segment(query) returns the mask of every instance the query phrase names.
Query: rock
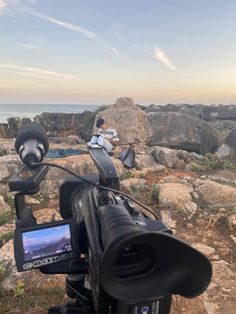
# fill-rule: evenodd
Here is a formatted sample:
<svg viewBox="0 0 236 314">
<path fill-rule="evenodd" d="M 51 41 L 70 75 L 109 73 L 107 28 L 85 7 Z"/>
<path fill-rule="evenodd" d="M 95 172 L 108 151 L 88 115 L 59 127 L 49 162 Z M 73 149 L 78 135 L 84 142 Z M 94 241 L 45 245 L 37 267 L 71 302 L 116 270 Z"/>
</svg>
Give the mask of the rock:
<svg viewBox="0 0 236 314">
<path fill-rule="evenodd" d="M 8 274 L 0 283 L 0 289 L 7 291 L 11 291 L 15 289 L 18 282 L 20 279 L 22 282 L 22 287 L 27 286 L 28 290 L 32 287 L 39 287 L 42 289 L 47 288 L 50 281 L 50 286 L 61 286 L 64 282 L 64 275 L 46 275 L 42 274 L 39 270 L 32 270 L 27 272 L 23 272 L 19 273 L 16 268 L 14 257 L 14 251 L 13 240 L 8 241 L 0 250 L 0 261 L 4 262 L 7 266 L 8 270 Z"/>
<path fill-rule="evenodd" d="M 229 146 L 235 150 L 236 148 L 236 127 L 235 130 L 234 128 L 226 138 L 224 142 L 225 144 Z"/>
<path fill-rule="evenodd" d="M 235 282 L 236 274 L 232 270 L 231 264 L 223 260 L 218 261 L 212 261 L 213 273 L 212 280 L 207 290 L 203 295 L 203 303 L 206 309 L 209 314 L 227 313 L 231 314 L 235 313 L 235 302 L 234 298 L 236 291 Z"/>
<path fill-rule="evenodd" d="M 159 213 L 161 214 L 161 219 L 165 225 L 172 229 L 176 229 L 176 221 L 175 221 L 171 218 L 171 214 L 169 210 L 163 210 Z"/>
<path fill-rule="evenodd" d="M 172 148 L 177 148 L 185 150 L 190 152 L 194 152 L 200 154 L 204 154 L 208 152 L 214 152 L 218 146 L 218 142 L 216 137 L 213 132 L 213 129 L 204 121 L 194 116 L 180 113 L 170 112 L 157 112 L 153 113 L 148 113 L 148 120 L 152 128 L 153 132 L 153 136 L 149 142 L 150 145 L 157 145 Z"/>
<path fill-rule="evenodd" d="M 208 257 L 209 257 L 215 253 L 215 248 L 209 246 L 201 243 L 193 243 L 191 246 L 196 249 L 200 251 L 200 252 Z"/>
<path fill-rule="evenodd" d="M 200 155 L 195 154 L 194 156 L 193 154 L 183 150 L 177 150 L 159 146 L 155 146 L 153 149 L 153 153 L 152 153 L 157 163 L 161 164 L 168 168 L 184 169 L 188 163 L 196 160 L 195 155 L 200 156 Z"/>
<path fill-rule="evenodd" d="M 165 183 L 159 185 L 159 202 L 160 206 L 165 208 L 167 209 L 180 211 L 186 214 L 193 214 L 195 213 L 197 209 L 197 205 L 192 202 L 191 192 L 194 190 L 190 184 L 176 183 Z"/>
<path fill-rule="evenodd" d="M 8 212 L 12 211 L 11 210 L 10 206 L 5 202 L 4 198 L 0 195 L 0 216 L 1 216 L 7 213 Z"/>
<path fill-rule="evenodd" d="M 70 135 L 66 137 L 49 137 L 48 139 L 50 144 L 50 148 L 54 147 L 54 149 L 57 145 L 54 144 L 60 144 L 59 148 L 58 146 L 59 149 L 63 147 L 63 148 L 68 147 L 68 149 L 73 147 L 70 146 L 72 145 L 85 144 L 85 141 L 80 137 L 76 135 Z"/>
<path fill-rule="evenodd" d="M 8 124 L 8 128 L 7 135 L 9 137 L 16 137 L 19 130 L 20 129 L 27 124 L 31 122 L 32 121 L 28 118 L 12 117 L 11 117 L 7 119 Z"/>
<path fill-rule="evenodd" d="M 200 118 L 204 120 L 217 120 L 215 119 L 224 120 L 235 120 L 236 118 L 236 106 L 234 105 L 208 105 L 208 106 L 200 104 L 168 104 L 166 105 L 151 105 L 144 108 L 144 109 L 147 113 L 150 112 L 177 112 L 185 114 L 187 113 Z"/>
<path fill-rule="evenodd" d="M 229 225 L 230 230 L 236 232 L 236 214 L 234 214 L 230 215 L 229 217 L 227 217 Z"/>
<path fill-rule="evenodd" d="M 230 146 L 224 143 L 217 149 L 218 150 L 214 153 L 220 158 L 231 157 L 232 154 L 233 156 L 234 151 Z"/>
<path fill-rule="evenodd" d="M 40 203 L 41 202 L 34 197 L 30 196 L 26 196 L 25 199 L 27 205 L 39 205 Z"/>
<path fill-rule="evenodd" d="M 70 156 L 63 158 L 50 159 L 50 163 L 51 162 L 64 167 L 72 171 L 81 176 L 87 174 L 98 174 L 98 171 L 93 162 L 90 155 L 80 155 Z M 40 193 L 43 195 L 57 195 L 59 190 L 59 186 L 64 178 L 71 175 L 62 170 L 53 167 L 49 167 L 49 170 L 45 178 L 41 184 L 40 189 Z M 121 161 L 115 158 L 111 158 L 117 170 L 118 176 L 124 175 L 125 171 L 124 167 Z"/>
<path fill-rule="evenodd" d="M 221 285 L 222 283 L 222 279 L 224 282 L 226 278 L 229 280 L 235 280 L 236 278 L 236 274 L 231 268 L 231 264 L 223 260 L 219 260 L 221 261 L 212 262 L 213 270 L 214 277 L 213 278 L 215 283 Z M 236 289 L 236 288 L 234 285 L 235 289 Z"/>
<path fill-rule="evenodd" d="M 177 177 L 173 175 L 168 175 L 164 177 L 160 180 L 159 184 L 160 182 L 160 184 L 165 183 L 180 183 L 184 184 L 188 182 L 187 181 L 186 179 Z"/>
<path fill-rule="evenodd" d="M 4 261 L 12 265 L 12 267 L 15 267 L 14 252 L 13 244 L 13 240 L 9 240 L 0 250 L 0 261 Z"/>
<path fill-rule="evenodd" d="M 167 168 L 161 165 L 155 165 L 155 166 L 143 168 L 142 170 L 142 174 L 145 176 L 150 176 L 150 175 L 154 176 L 153 175 L 157 176 L 162 173 L 165 173 L 166 169 Z"/>
<path fill-rule="evenodd" d="M 109 125 L 117 130 L 120 141 L 121 144 L 136 143 L 142 143 L 146 142 L 152 135 L 151 128 L 149 123 L 145 112 L 139 108 L 139 106 L 135 105 L 132 99 L 128 97 L 122 97 L 118 98 L 115 104 L 110 106 L 105 110 L 97 114 L 96 120 L 102 117 L 106 122 Z M 93 129 L 96 130 L 95 124 Z"/>
<path fill-rule="evenodd" d="M 155 160 L 152 155 L 146 155 L 136 154 L 135 159 L 135 164 L 138 169 L 148 168 L 149 167 L 153 167 L 157 166 L 157 164 Z"/>
<path fill-rule="evenodd" d="M 6 123 L 0 123 L 0 138 L 4 138 L 7 137 L 8 131 L 8 124 Z"/>
<path fill-rule="evenodd" d="M 236 243 L 236 237 L 232 235 L 230 235 L 231 238 L 234 243 L 235 245 Z"/>
<path fill-rule="evenodd" d="M 65 136 L 72 135 L 78 135 L 84 139 L 88 134 L 89 140 L 92 132 L 92 128 L 94 120 L 96 113 L 87 110 L 81 113 L 72 113 L 68 114 L 64 113 L 43 113 L 34 117 L 34 122 L 40 124 L 46 131 L 50 136 L 57 136 L 60 134 Z"/>
<path fill-rule="evenodd" d="M 225 139 L 221 146 L 220 146 L 216 152 L 217 156 L 225 158 L 226 157 L 230 159 L 231 161 L 236 162 L 236 128 L 232 130 L 231 131 Z"/>
<path fill-rule="evenodd" d="M 16 155 L 7 155 L 5 156 L 0 157 L 0 181 L 3 181 L 5 177 L 6 178 L 8 179 L 11 176 L 17 172 L 19 168 L 22 164 L 18 156 Z"/>
<path fill-rule="evenodd" d="M 144 188 L 142 189 L 147 189 L 146 182 L 146 180 L 144 179 L 132 178 L 128 178 L 130 179 L 126 179 L 120 182 L 120 187 L 121 191 L 122 191 L 129 194 L 131 192 L 133 192 L 136 186 L 140 186 Z"/>
<path fill-rule="evenodd" d="M 226 209 L 231 209 L 236 208 L 236 188 L 221 184 L 214 182 L 210 180 L 207 180 L 207 181 L 200 185 L 198 187 L 195 191 L 201 197 L 202 201 L 206 203 L 206 205 L 210 205 L 218 208 L 223 207 Z"/>
<path fill-rule="evenodd" d="M 37 220 L 37 223 L 41 224 L 49 222 L 57 221 L 62 220 L 62 218 L 59 212 L 59 209 L 54 208 L 45 208 L 38 210 L 34 212 L 34 215 Z"/>
</svg>

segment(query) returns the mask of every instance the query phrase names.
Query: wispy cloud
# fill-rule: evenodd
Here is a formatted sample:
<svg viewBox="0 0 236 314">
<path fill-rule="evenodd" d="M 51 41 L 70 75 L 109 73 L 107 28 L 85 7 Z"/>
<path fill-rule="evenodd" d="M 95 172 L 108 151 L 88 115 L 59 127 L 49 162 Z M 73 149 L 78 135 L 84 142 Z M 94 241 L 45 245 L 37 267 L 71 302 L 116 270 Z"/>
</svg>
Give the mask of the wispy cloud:
<svg viewBox="0 0 236 314">
<path fill-rule="evenodd" d="M 30 14 L 44 20 L 58 25 L 67 29 L 75 31 L 81 33 L 90 38 L 96 38 L 96 34 L 78 25 L 73 24 L 66 22 L 61 21 L 52 17 L 45 15 L 41 13 L 29 10 L 25 11 L 29 14 Z"/>
<path fill-rule="evenodd" d="M 31 37 L 33 38 L 28 39 L 26 43 L 19 43 L 15 45 L 18 46 L 18 47 L 30 50 L 45 50 L 51 47 L 52 45 L 52 44 L 44 39 L 35 37 Z"/>
<path fill-rule="evenodd" d="M 4 13 L 10 16 L 17 18 L 16 13 L 22 12 L 38 18 L 40 19 L 67 29 L 76 32 L 80 33 L 89 38 L 94 40 L 96 43 L 101 44 L 107 49 L 114 53 L 114 54 L 121 57 L 121 53 L 114 47 L 105 41 L 98 37 L 96 33 L 89 30 L 79 25 L 63 21 L 39 12 L 34 10 L 29 9 L 22 5 L 24 2 L 30 4 L 35 4 L 38 0 L 0 0 L 0 15 Z M 35 45 L 26 43 L 28 44 L 21 44 L 21 48 L 32 49 L 39 49 Z M 18 4 L 15 11 L 13 5 L 14 3 Z M 12 10 L 7 9 L 8 4 Z"/>
<path fill-rule="evenodd" d="M 101 40 L 97 40 L 98 43 L 102 44 L 105 48 L 109 50 L 115 54 L 120 57 L 122 56 L 120 52 L 115 48 L 113 47 L 109 44 Z"/>
<path fill-rule="evenodd" d="M 161 62 L 165 65 L 170 69 L 172 70 L 176 70 L 176 67 L 171 61 L 165 53 L 165 52 L 158 47 L 155 47 L 154 50 L 154 58 L 158 59 Z"/>
<path fill-rule="evenodd" d="M 146 48 L 147 45 L 144 47 L 139 45 L 135 45 L 135 48 L 153 57 L 161 62 L 165 65 L 170 69 L 172 70 L 176 70 L 176 66 L 172 63 L 166 54 L 163 50 L 156 46 L 154 47 L 154 51 L 153 53 L 153 49 L 150 49 Z"/>
<path fill-rule="evenodd" d="M 16 46 L 23 48 L 31 50 L 41 50 L 42 48 L 42 47 L 32 44 L 19 44 Z"/>
<path fill-rule="evenodd" d="M 115 54 L 119 56 L 121 56 L 121 53 L 115 48 L 105 41 L 101 39 L 98 38 L 97 34 L 86 29 L 78 25 L 77 25 L 59 20 L 41 13 L 35 11 L 27 10 L 26 12 L 41 19 L 60 26 L 65 28 L 82 34 L 86 36 L 91 39 L 95 40 L 97 43 L 101 44 L 107 49 L 111 51 Z"/>
<path fill-rule="evenodd" d="M 147 49 L 138 45 L 135 45 L 135 49 L 136 47 L 137 49 L 150 55 L 152 55 L 152 52 L 151 52 Z"/>
<path fill-rule="evenodd" d="M 75 76 L 56 72 L 43 69 L 36 68 L 32 67 L 28 67 L 16 65 L 8 64 L 0 64 L 0 68 L 7 69 L 11 70 L 16 71 L 20 74 L 33 76 L 41 78 L 47 78 L 45 77 L 53 78 L 70 79 L 74 79 L 77 77 Z"/>
</svg>

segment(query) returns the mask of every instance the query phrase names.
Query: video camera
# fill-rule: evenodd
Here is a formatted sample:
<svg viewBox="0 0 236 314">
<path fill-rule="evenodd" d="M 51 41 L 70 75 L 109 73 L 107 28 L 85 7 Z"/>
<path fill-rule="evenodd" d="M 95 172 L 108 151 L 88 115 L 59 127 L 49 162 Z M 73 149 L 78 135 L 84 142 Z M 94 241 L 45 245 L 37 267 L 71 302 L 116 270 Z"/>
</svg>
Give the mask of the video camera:
<svg viewBox="0 0 236 314">
<path fill-rule="evenodd" d="M 65 178 L 60 186 L 59 194 L 60 212 L 63 221 L 37 224 L 32 208 L 25 204 L 25 195 L 34 194 L 39 191 L 39 185 L 47 172 L 48 166 L 63 167 L 42 162 L 44 156 L 47 152 L 49 146 L 46 134 L 40 126 L 32 123 L 25 126 L 18 134 L 15 145 L 16 150 L 25 165 L 9 182 L 9 190 L 17 192 L 15 196 L 16 216 L 16 227 L 14 239 L 15 258 L 18 271 L 24 271 L 38 268 L 43 274 L 67 274 L 66 283 L 66 292 L 69 297 L 75 298 L 75 302 L 69 302 L 62 305 L 52 307 L 48 310 L 48 314 L 57 313 L 137 314 L 168 314 L 171 306 L 171 295 L 177 294 L 188 298 L 192 298 L 202 293 L 207 287 L 211 279 L 212 269 L 209 260 L 201 253 L 172 235 L 171 231 L 161 220 L 149 218 L 135 200 L 119 190 L 119 180 L 117 172 L 112 160 L 103 148 L 95 145 L 90 147 L 88 151 L 98 170 L 98 175 L 72 176 Z M 74 174 L 67 169 L 69 173 Z"/>
</svg>

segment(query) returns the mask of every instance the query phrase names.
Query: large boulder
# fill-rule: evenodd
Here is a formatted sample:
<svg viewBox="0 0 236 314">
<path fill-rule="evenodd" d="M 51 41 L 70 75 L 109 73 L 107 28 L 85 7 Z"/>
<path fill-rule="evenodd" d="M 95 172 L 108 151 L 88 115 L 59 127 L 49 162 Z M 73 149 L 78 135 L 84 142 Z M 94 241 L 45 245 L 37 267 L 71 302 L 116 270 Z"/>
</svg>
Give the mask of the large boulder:
<svg viewBox="0 0 236 314">
<path fill-rule="evenodd" d="M 126 97 L 118 98 L 115 104 L 110 106 L 105 110 L 97 114 L 96 119 L 103 118 L 106 122 L 109 125 L 117 130 L 121 144 L 132 143 L 142 143 L 146 142 L 152 135 L 151 127 L 148 121 L 146 113 L 137 105 L 133 102 L 132 98 Z M 96 130 L 95 125 L 93 130 Z"/>
<path fill-rule="evenodd" d="M 27 118 L 13 117 L 11 117 L 7 119 L 8 125 L 7 136 L 10 137 L 16 137 L 17 134 L 19 130 L 20 129 L 27 124 L 31 122 L 31 119 Z"/>
<path fill-rule="evenodd" d="M 160 207 L 166 209 L 173 210 L 186 214 L 191 215 L 195 214 L 196 210 L 197 210 L 197 206 L 192 200 L 191 192 L 192 193 L 193 192 L 193 188 L 190 184 L 182 183 L 164 183 L 159 185 L 159 203 Z"/>
<path fill-rule="evenodd" d="M 7 137 L 8 131 L 8 124 L 6 123 L 0 123 L 0 138 L 4 138 Z"/>
<path fill-rule="evenodd" d="M 216 154 L 220 157 L 226 157 L 230 159 L 231 160 L 236 162 L 236 128 L 232 130 L 225 139 L 221 146 L 217 149 Z"/>
<path fill-rule="evenodd" d="M 220 208 L 222 207 L 226 209 L 235 209 L 236 207 L 236 188 L 222 184 L 214 182 L 210 180 L 206 180 L 208 181 L 202 181 L 199 185 L 195 190 L 195 191 L 199 196 L 204 205 L 209 206 L 216 208 Z"/>
<path fill-rule="evenodd" d="M 185 168 L 188 163 L 198 160 L 200 160 L 204 157 L 195 153 L 190 153 L 186 151 L 182 150 L 171 149 L 169 148 L 158 146 L 154 146 L 152 154 L 155 159 L 159 164 L 163 165 L 168 168 L 183 169 Z"/>
<path fill-rule="evenodd" d="M 0 157 L 0 182 L 2 182 L 6 183 L 6 182 L 9 178 L 10 177 L 17 172 L 21 164 L 20 158 L 16 155 L 7 155 Z"/>
<path fill-rule="evenodd" d="M 213 134 L 213 130 L 206 122 L 199 118 L 191 115 L 187 114 L 172 112 L 156 112 L 154 113 L 148 113 L 148 119 L 152 128 L 153 132 L 153 136 L 149 143 L 152 145 L 156 145 L 163 146 L 171 148 L 179 148 L 191 152 L 195 152 L 199 154 L 204 154 L 208 152 L 214 152 L 218 145 L 217 137 Z"/>
<path fill-rule="evenodd" d="M 98 175 L 98 171 L 92 159 L 87 153 L 83 155 L 78 155 L 61 158 L 50 159 L 49 161 L 57 165 L 62 166 L 71 171 L 75 172 L 76 174 L 81 176 L 87 174 L 94 175 Z M 43 195 L 53 195 L 58 194 L 60 184 L 62 180 L 66 177 L 71 175 L 60 169 L 52 167 L 49 167 L 49 170 L 45 178 L 41 184 L 40 189 L 40 193 Z M 118 176 L 124 175 L 125 171 L 124 167 L 121 161 L 115 158 L 111 158 L 117 170 Z M 44 160 L 47 161 L 47 159 Z"/>
<path fill-rule="evenodd" d="M 74 134 L 78 135 L 87 140 L 87 135 L 90 140 L 94 120 L 96 113 L 87 110 L 81 113 L 72 113 L 68 114 L 64 113 L 43 113 L 34 117 L 34 122 L 40 124 L 46 131 L 50 136 L 56 136 L 59 134 L 66 135 Z"/>
</svg>

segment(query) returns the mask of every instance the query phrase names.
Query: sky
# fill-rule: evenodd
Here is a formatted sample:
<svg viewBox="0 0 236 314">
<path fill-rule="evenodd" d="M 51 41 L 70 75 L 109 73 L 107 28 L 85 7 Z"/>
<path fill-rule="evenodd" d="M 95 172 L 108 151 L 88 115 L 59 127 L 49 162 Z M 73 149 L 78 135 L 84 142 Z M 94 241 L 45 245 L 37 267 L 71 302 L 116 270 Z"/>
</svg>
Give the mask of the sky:
<svg viewBox="0 0 236 314">
<path fill-rule="evenodd" d="M 112 104 L 119 97 L 125 96 L 132 97 L 135 103 L 144 104 L 188 103 L 219 104 L 236 104 L 236 0 L 98 0 L 0 0 L 0 104 Z"/>
</svg>

